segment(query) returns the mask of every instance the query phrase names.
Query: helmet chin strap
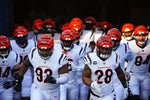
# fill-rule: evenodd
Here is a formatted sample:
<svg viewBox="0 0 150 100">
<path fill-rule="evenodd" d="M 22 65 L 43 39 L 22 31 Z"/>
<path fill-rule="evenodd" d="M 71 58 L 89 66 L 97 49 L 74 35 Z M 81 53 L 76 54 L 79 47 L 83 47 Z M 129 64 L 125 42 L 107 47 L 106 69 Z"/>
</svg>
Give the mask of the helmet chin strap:
<svg viewBox="0 0 150 100">
<path fill-rule="evenodd" d="M 110 55 L 106 54 L 108 55 L 102 54 L 98 55 L 103 59 L 106 59 L 111 55 L 109 54 Z"/>
<path fill-rule="evenodd" d="M 144 45 L 145 45 L 146 41 L 142 42 L 140 42 L 138 41 L 139 44 Z"/>
<path fill-rule="evenodd" d="M 68 51 L 72 48 L 70 47 L 63 47 L 64 50 L 68 50 Z"/>
<path fill-rule="evenodd" d="M 43 55 L 42 55 L 40 50 L 38 48 L 38 52 L 41 58 L 45 60 L 48 60 L 46 59 L 50 58 L 51 54 L 52 56 L 53 49 L 51 50 L 49 54 Z"/>
<path fill-rule="evenodd" d="M 132 37 L 125 37 L 125 41 L 126 40 L 128 41 L 132 39 Z"/>
<path fill-rule="evenodd" d="M 62 44 L 64 43 L 61 43 L 63 49 L 68 51 L 72 49 L 71 48 L 74 46 L 72 44 L 71 47 L 66 47 Z"/>
<path fill-rule="evenodd" d="M 47 60 L 50 56 L 45 57 L 41 56 L 42 59 Z"/>
</svg>

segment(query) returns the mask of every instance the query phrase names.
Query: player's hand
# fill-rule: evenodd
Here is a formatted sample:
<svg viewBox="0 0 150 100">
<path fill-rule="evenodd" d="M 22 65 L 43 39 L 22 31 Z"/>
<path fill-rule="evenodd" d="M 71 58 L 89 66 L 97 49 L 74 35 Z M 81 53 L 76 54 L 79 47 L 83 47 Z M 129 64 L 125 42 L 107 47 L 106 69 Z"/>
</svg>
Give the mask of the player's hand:
<svg viewBox="0 0 150 100">
<path fill-rule="evenodd" d="M 125 76 L 127 82 L 128 81 L 130 80 L 130 74 L 127 72 L 125 72 Z"/>
<path fill-rule="evenodd" d="M 3 87 L 6 89 L 7 89 L 11 88 L 14 84 L 14 82 L 12 81 L 7 81 L 3 83 Z"/>
<path fill-rule="evenodd" d="M 22 89 L 22 84 L 23 76 L 18 75 L 17 77 L 16 75 L 16 78 L 14 82 L 14 89 L 17 91 L 21 91 Z"/>
<path fill-rule="evenodd" d="M 47 83 L 56 84 L 56 79 L 50 75 L 47 75 Z"/>
<path fill-rule="evenodd" d="M 95 81 L 91 83 L 91 88 L 95 89 L 98 93 L 101 93 L 101 90 L 97 82 Z"/>
<path fill-rule="evenodd" d="M 124 88 L 124 98 L 122 99 L 126 99 L 128 96 L 128 88 Z"/>
</svg>

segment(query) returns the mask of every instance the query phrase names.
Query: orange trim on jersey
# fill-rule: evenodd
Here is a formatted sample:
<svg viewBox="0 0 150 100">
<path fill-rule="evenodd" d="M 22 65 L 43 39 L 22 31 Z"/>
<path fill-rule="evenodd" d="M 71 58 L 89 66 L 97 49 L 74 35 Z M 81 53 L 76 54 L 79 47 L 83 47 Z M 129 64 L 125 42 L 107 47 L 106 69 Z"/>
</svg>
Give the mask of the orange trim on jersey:
<svg viewBox="0 0 150 100">
<path fill-rule="evenodd" d="M 68 50 L 64 51 L 66 50 L 62 51 L 62 53 L 67 54 Z"/>
<path fill-rule="evenodd" d="M 44 67 L 50 69 L 50 67 L 46 66 L 38 66 L 38 68 Z"/>
</svg>

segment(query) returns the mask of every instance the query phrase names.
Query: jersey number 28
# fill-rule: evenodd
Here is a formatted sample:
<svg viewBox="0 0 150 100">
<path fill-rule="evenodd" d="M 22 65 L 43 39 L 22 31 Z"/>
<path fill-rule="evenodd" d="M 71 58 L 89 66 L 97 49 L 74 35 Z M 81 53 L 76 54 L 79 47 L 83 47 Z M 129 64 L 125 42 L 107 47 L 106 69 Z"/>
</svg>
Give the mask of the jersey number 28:
<svg viewBox="0 0 150 100">
<path fill-rule="evenodd" d="M 97 77 L 97 81 L 99 84 L 103 84 L 104 81 L 106 84 L 110 83 L 113 73 L 112 69 L 107 69 L 104 73 L 103 70 L 97 70 L 96 69 L 95 74 L 100 75 Z M 100 81 L 101 79 L 105 74 L 105 77 L 103 81 Z"/>
</svg>

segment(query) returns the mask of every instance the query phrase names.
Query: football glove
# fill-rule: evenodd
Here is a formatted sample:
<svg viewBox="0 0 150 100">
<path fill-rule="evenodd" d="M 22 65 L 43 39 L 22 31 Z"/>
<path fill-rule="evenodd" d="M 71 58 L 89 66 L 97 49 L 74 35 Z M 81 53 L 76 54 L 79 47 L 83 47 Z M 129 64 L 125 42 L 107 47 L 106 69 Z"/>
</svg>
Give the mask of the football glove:
<svg viewBox="0 0 150 100">
<path fill-rule="evenodd" d="M 122 99 L 126 99 L 128 96 L 128 88 L 124 88 L 124 98 Z"/>
<path fill-rule="evenodd" d="M 22 89 L 22 84 L 23 76 L 19 75 L 17 75 L 15 80 L 14 83 L 14 89 L 17 91 L 21 91 Z"/>
<path fill-rule="evenodd" d="M 3 83 L 3 87 L 6 89 L 8 89 L 14 86 L 14 81 L 7 81 Z"/>
<path fill-rule="evenodd" d="M 47 83 L 56 84 L 56 79 L 50 75 L 47 75 Z"/>
<path fill-rule="evenodd" d="M 101 93 L 101 90 L 97 82 L 95 81 L 91 83 L 91 88 L 92 88 L 98 92 L 96 93 Z"/>
</svg>

